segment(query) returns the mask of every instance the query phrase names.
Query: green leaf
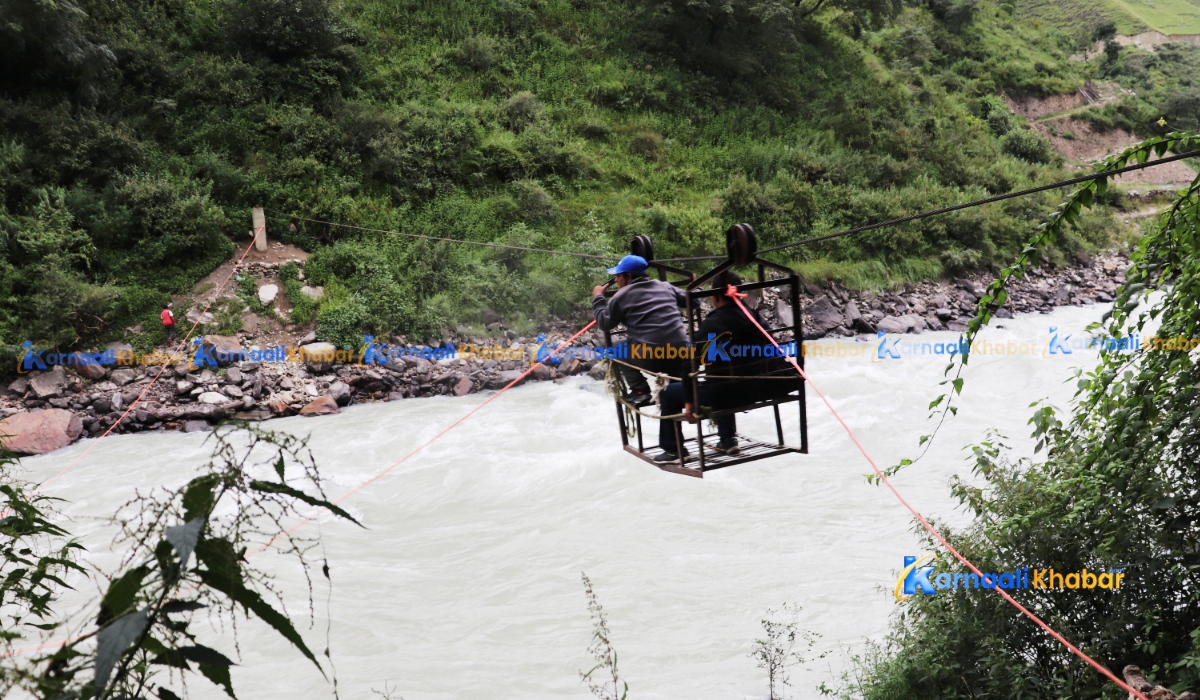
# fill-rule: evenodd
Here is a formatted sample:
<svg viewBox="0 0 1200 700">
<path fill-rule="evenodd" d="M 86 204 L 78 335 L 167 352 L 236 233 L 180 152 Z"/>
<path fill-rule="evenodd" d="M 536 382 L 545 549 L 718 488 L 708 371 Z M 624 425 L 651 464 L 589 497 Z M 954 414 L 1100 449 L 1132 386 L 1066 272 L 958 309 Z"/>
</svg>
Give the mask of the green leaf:
<svg viewBox="0 0 1200 700">
<path fill-rule="evenodd" d="M 956 394 L 961 394 L 961 392 L 964 380 L 960 377 L 953 380 L 952 385 L 953 383 L 954 390 Z"/>
<path fill-rule="evenodd" d="M 231 699 L 237 700 L 232 687 L 229 668 L 228 666 L 218 666 L 202 665 L 198 668 L 204 676 L 213 683 L 221 687 Z"/>
<path fill-rule="evenodd" d="M 360 523 L 347 512 L 330 502 L 315 497 L 281 483 L 260 481 L 256 480 L 250 483 L 250 488 L 261 492 L 286 494 L 312 505 L 325 508 L 339 516 L 363 527 Z"/>
<path fill-rule="evenodd" d="M 1084 207 L 1091 207 L 1093 202 L 1093 190 L 1090 186 L 1081 190 L 1078 197 L 1078 202 Z"/>
<path fill-rule="evenodd" d="M 181 567 L 186 568 L 188 562 L 206 522 L 205 518 L 196 518 L 181 525 L 166 527 L 165 536 L 179 554 Z"/>
<path fill-rule="evenodd" d="M 134 605 L 137 593 L 141 590 L 143 580 L 150 571 L 148 566 L 140 566 L 131 570 L 111 583 L 101 602 L 100 610 L 97 620 L 97 624 L 102 626 L 125 613 Z"/>
<path fill-rule="evenodd" d="M 177 651 L 185 658 L 203 665 L 218 666 L 231 666 L 235 664 L 232 661 L 218 651 L 202 645 L 180 647 Z"/>
<path fill-rule="evenodd" d="M 118 618 L 108 625 L 101 628 L 97 634 L 97 649 L 94 663 L 95 675 L 94 682 L 98 693 L 106 687 L 113 668 L 129 646 L 140 636 L 147 626 L 149 619 L 147 612 L 143 609 Z"/>
<path fill-rule="evenodd" d="M 162 652 L 157 654 L 151 659 L 151 663 L 157 665 L 161 665 L 190 670 L 191 667 L 187 660 L 178 649 L 167 649 Z"/>
<path fill-rule="evenodd" d="M 184 518 L 185 522 L 189 522 L 197 518 L 207 521 L 215 502 L 215 491 L 220 482 L 220 475 L 210 474 L 192 480 L 187 486 L 183 496 Z"/>
<path fill-rule="evenodd" d="M 157 688 L 156 693 L 160 700 L 182 700 L 182 698 L 169 689 L 161 686 Z"/>
<path fill-rule="evenodd" d="M 167 614 L 178 613 L 206 608 L 207 606 L 194 600 L 188 601 L 172 600 L 166 602 L 160 607 L 160 611 Z"/>
<path fill-rule="evenodd" d="M 281 455 L 276 462 L 274 466 L 275 470 L 281 481 L 283 481 L 285 477 L 285 460 Z"/>
<path fill-rule="evenodd" d="M 224 594 L 247 610 L 253 613 L 291 642 L 325 674 L 314 654 L 308 648 L 288 618 L 273 608 L 256 592 L 245 587 L 240 564 L 241 558 L 235 551 L 232 543 L 225 539 L 209 537 L 201 541 L 194 550 L 197 558 L 205 567 L 198 572 L 204 584 Z"/>
</svg>

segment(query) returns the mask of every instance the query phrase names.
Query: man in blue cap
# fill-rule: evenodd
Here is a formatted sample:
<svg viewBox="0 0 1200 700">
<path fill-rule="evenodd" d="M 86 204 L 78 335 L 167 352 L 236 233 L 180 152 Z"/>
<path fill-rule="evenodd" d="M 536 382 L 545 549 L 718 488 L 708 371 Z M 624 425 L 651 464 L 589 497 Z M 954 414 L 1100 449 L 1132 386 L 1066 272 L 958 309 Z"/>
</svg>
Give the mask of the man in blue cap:
<svg viewBox="0 0 1200 700">
<path fill-rule="evenodd" d="M 642 350 L 649 348 L 651 357 L 630 358 L 629 363 L 649 371 L 681 378 L 691 369 L 685 351 L 689 343 L 679 311 L 686 303 L 685 293 L 675 286 L 646 277 L 647 261 L 641 256 L 627 255 L 613 268 L 606 271 L 614 276 L 619 289 L 610 300 L 604 297 L 606 284 L 594 287 L 592 305 L 594 318 L 601 329 L 610 330 L 621 324 L 626 326 L 632 355 L 633 345 L 641 345 Z M 631 392 L 623 398 L 635 405 L 644 406 L 652 401 L 650 387 L 640 371 L 619 363 L 618 367 Z M 669 348 L 674 352 L 664 353 L 663 359 L 655 359 L 653 350 L 657 347 Z"/>
</svg>

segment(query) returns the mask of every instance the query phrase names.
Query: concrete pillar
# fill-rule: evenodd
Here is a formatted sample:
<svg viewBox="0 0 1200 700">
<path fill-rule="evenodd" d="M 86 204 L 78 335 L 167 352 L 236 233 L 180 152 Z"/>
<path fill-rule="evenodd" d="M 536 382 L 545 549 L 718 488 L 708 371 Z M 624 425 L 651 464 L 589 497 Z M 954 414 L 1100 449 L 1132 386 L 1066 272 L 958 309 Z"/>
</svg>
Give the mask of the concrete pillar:
<svg viewBox="0 0 1200 700">
<path fill-rule="evenodd" d="M 259 251 L 267 251 L 267 238 L 264 209 L 261 207 L 256 207 L 252 209 L 252 222 L 255 248 Z"/>
</svg>

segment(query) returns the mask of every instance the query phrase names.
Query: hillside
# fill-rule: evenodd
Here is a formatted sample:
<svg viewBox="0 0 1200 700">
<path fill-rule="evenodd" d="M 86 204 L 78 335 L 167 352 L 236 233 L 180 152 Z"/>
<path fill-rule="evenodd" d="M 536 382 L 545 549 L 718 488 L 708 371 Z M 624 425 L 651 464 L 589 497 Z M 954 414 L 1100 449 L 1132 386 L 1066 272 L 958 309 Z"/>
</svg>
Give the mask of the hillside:
<svg viewBox="0 0 1200 700">
<path fill-rule="evenodd" d="M 661 255 L 717 252 L 729 222 L 753 221 L 768 244 L 1047 181 L 1062 172 L 1047 142 L 1010 114 L 999 97 L 1073 92 L 1083 82 L 1059 34 L 1030 27 L 1004 3 L 933 0 L 911 6 L 877 0 L 820 3 L 730 2 L 719 7 L 673 0 L 503 0 L 497 3 L 286 0 L 183 0 L 46 6 L 21 0 L 0 46 L 0 170 L 3 183 L 0 339 L 11 351 L 27 338 L 72 347 L 119 337 L 143 346 L 159 342 L 155 310 L 219 265 L 249 228 L 249 207 L 265 206 L 271 233 L 312 253 L 304 272 L 327 291 L 319 305 L 293 297 L 290 323 L 315 324 L 319 337 L 343 344 L 367 332 L 421 336 L 497 314 L 519 329 L 547 316 L 577 314 L 600 266 L 474 250 L 307 223 L 294 216 L 414 233 L 617 254 L 634 234 L 653 235 Z M 1047 200 L 1031 198 L 803 250 L 793 262 L 811 278 L 837 276 L 852 287 L 867 288 L 964 271 L 1010 256 Z M 1061 257 L 1108 240 L 1112 218 L 1098 213 L 1062 245 Z"/>
</svg>

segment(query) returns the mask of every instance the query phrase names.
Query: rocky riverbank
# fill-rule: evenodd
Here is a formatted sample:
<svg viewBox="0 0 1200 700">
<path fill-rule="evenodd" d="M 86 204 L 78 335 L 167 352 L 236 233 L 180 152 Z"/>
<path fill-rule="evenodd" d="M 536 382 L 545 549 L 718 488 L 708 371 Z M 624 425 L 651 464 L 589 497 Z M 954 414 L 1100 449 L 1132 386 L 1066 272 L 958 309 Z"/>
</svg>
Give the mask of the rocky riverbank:
<svg viewBox="0 0 1200 700">
<path fill-rule="evenodd" d="M 199 367 L 187 361 L 169 365 L 103 367 L 86 365 L 25 373 L 10 381 L 0 399 L 0 431 L 10 448 L 22 454 L 40 454 L 60 448 L 85 435 L 161 430 L 204 431 L 226 418 L 257 420 L 298 414 L 312 416 L 336 413 L 348 404 L 442 395 L 460 396 L 500 388 L 521 376 L 543 347 L 552 348 L 579 328 L 575 323 L 561 321 L 549 325 L 544 341 L 516 334 L 494 320 L 488 338 L 460 332 L 429 350 L 457 348 L 457 356 L 438 359 L 406 356 L 381 365 L 319 360 L 338 349 L 315 341 L 315 333 L 299 339 L 308 361 L 244 361 Z M 982 274 L 944 282 L 925 282 L 886 292 L 850 292 L 836 282 L 807 285 L 801 303 L 804 339 L 878 333 L 918 333 L 928 330 L 963 331 L 990 278 Z M 1082 257 L 1077 268 L 1036 270 L 1011 286 L 1008 304 L 996 314 L 1003 319 L 1013 313 L 1048 312 L 1058 306 L 1109 302 L 1129 263 L 1116 255 L 1093 258 Z M 568 358 L 554 366 L 537 366 L 524 381 L 552 381 L 583 373 L 602 379 L 606 370 L 603 360 Z M 770 291 L 749 300 L 772 325 L 791 324 L 795 311 Z M 205 348 L 228 353 L 272 347 L 268 338 L 206 336 Z M 505 359 L 467 358 L 464 348 L 506 348 Z M 577 345 L 604 345 L 603 334 L 595 330 L 577 340 Z M 130 347 L 115 345 L 110 348 L 117 357 L 129 357 Z"/>
</svg>

